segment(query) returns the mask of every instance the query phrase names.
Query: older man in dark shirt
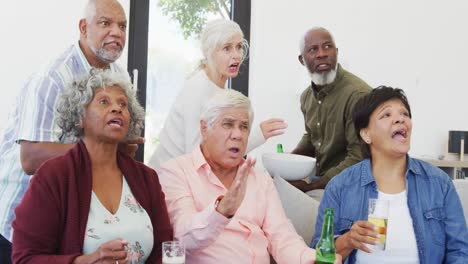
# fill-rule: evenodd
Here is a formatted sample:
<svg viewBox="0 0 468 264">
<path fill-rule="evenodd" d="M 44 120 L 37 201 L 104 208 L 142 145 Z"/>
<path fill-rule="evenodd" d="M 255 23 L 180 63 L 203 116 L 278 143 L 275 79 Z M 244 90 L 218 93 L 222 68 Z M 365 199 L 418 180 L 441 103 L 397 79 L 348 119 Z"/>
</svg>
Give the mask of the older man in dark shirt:
<svg viewBox="0 0 468 264">
<path fill-rule="evenodd" d="M 301 53 L 298 57 L 300 63 L 307 68 L 312 80 L 311 85 L 301 94 L 301 110 L 304 115 L 306 132 L 292 153 L 315 157 L 317 161 L 316 177 L 311 177 L 309 183 L 302 181 L 291 181 L 293 185 L 312 196 L 321 196 L 319 191 L 317 195 L 310 191 L 324 189 L 331 178 L 346 168 L 363 159 L 358 140 L 355 133 L 352 120 L 352 113 L 354 105 L 359 98 L 371 90 L 370 86 L 356 76 L 342 68 L 337 62 L 337 55 L 338 51 L 333 38 L 328 30 L 316 27 L 307 31 L 300 43 Z"/>
</svg>

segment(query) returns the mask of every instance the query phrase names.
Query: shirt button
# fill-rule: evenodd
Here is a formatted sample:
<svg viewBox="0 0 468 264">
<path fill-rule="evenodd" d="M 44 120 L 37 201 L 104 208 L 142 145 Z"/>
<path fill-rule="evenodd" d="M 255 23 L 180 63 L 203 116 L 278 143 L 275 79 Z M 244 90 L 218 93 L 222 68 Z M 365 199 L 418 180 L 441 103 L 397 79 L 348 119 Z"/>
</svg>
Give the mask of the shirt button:
<svg viewBox="0 0 468 264">
<path fill-rule="evenodd" d="M 320 147 L 321 146 L 321 142 L 319 142 L 316 144 Z"/>
<path fill-rule="evenodd" d="M 320 165 L 317 161 L 316 166 L 319 167 L 320 167 Z"/>
<path fill-rule="evenodd" d="M 318 104 L 321 104 L 323 102 L 320 100 L 319 99 Z"/>
<path fill-rule="evenodd" d="M 318 128 L 320 126 L 320 122 L 318 122 L 317 124 Z"/>
</svg>

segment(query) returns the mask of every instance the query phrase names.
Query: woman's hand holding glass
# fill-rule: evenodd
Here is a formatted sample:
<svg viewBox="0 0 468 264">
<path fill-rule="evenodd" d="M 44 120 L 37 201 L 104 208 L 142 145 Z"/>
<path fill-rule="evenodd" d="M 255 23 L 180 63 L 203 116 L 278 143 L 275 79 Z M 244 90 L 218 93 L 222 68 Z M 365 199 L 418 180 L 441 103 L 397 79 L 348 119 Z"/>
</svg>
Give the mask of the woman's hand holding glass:
<svg viewBox="0 0 468 264">
<path fill-rule="evenodd" d="M 90 254 L 80 256 L 76 258 L 73 262 L 73 264 L 90 263 L 98 263 L 107 264 L 105 263 L 114 264 L 128 264 L 127 255 L 127 251 L 126 249 L 128 242 L 122 239 L 115 239 L 102 244 L 96 251 Z"/>
<path fill-rule="evenodd" d="M 346 234 L 341 237 L 344 239 L 346 248 L 348 248 L 352 250 L 357 249 L 361 250 L 368 253 L 373 252 L 364 244 L 369 244 L 376 245 L 379 243 L 377 239 L 379 235 L 377 231 L 377 227 L 371 223 L 367 221 L 356 221 L 352 226 L 350 230 Z"/>
</svg>

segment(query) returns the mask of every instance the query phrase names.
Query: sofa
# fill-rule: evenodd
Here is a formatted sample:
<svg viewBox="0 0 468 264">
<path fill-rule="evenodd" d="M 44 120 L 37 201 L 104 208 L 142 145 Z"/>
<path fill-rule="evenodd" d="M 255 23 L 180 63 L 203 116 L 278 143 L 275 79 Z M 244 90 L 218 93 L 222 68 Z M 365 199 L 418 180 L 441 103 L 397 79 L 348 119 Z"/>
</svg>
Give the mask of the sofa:
<svg viewBox="0 0 468 264">
<path fill-rule="evenodd" d="M 273 178 L 274 183 L 279 194 L 280 199 L 286 214 L 292 223 L 298 233 L 304 240 L 307 245 L 310 245 L 315 229 L 316 219 L 319 206 L 319 202 L 296 188 L 281 177 L 277 176 Z"/>
</svg>

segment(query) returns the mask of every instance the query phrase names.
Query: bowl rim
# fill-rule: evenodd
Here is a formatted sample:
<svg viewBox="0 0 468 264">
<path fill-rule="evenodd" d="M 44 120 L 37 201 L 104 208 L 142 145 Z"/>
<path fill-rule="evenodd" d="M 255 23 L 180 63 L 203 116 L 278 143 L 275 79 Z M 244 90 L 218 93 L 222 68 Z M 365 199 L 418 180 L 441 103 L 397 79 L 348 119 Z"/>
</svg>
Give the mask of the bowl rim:
<svg viewBox="0 0 468 264">
<path fill-rule="evenodd" d="M 297 154 L 291 153 L 281 153 L 273 152 L 269 152 L 267 153 L 263 153 L 262 155 L 262 159 L 263 161 L 265 157 L 272 157 L 282 155 L 294 156 L 302 158 L 299 160 L 286 160 L 289 162 L 299 162 L 308 161 L 312 161 L 316 162 L 316 158 L 304 155 Z"/>
</svg>

